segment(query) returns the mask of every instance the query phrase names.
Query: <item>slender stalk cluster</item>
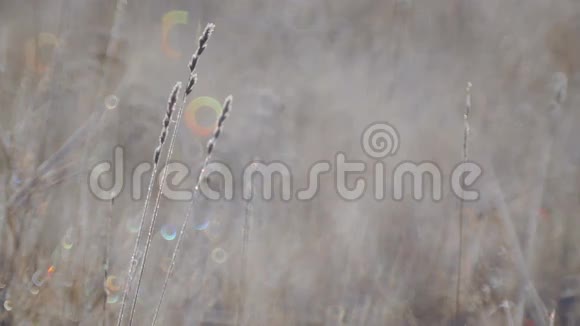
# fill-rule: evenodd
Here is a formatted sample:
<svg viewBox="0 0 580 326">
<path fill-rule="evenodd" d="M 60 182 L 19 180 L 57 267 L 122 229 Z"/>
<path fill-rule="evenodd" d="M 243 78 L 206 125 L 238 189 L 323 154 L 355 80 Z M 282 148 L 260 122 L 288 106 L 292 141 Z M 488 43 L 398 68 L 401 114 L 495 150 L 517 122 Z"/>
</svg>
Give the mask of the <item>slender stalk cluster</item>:
<svg viewBox="0 0 580 326">
<path fill-rule="evenodd" d="M 223 111 L 218 121 L 216 128 L 212 137 L 208 142 L 207 147 L 207 156 L 211 155 L 214 149 L 216 143 L 222 131 L 223 127 L 223 125 L 225 121 L 229 115 L 230 107 L 231 109 L 231 104 L 233 99 L 231 95 L 227 97 L 225 102 Z M 201 173 L 200 176 L 201 178 Z"/>
<path fill-rule="evenodd" d="M 198 61 L 199 57 L 204 51 L 207 46 L 207 42 L 208 42 L 215 28 L 215 24 L 209 23 L 205 28 L 199 40 L 198 48 L 192 56 L 188 65 L 190 71 L 190 75 L 188 83 L 186 88 L 185 97 L 187 97 L 192 91 L 193 87 L 195 83 L 195 71 Z"/>
<path fill-rule="evenodd" d="M 168 103 L 167 109 L 165 117 L 163 121 L 163 125 L 161 134 L 159 138 L 159 144 L 154 153 L 154 164 L 158 164 L 159 159 L 163 146 L 165 142 L 172 116 L 174 112 L 174 108 L 177 101 L 178 94 L 180 89 L 182 85 L 179 81 L 174 87 L 169 98 Z"/>
<path fill-rule="evenodd" d="M 183 102 L 178 111 L 175 127 L 173 131 L 168 153 L 165 162 L 165 167 L 168 164 L 173 154 L 176 136 L 178 131 L 178 127 L 182 118 L 183 111 L 186 105 L 188 96 L 190 95 L 197 80 L 196 68 L 199 57 L 206 47 L 210 37 L 213 32 L 215 26 L 212 24 L 208 24 L 200 38 L 198 48 L 192 57 L 188 65 L 189 69 L 189 75 L 186 90 L 183 96 Z M 137 301 L 141 286 L 141 282 L 144 271 L 156 221 L 158 214 L 163 184 L 164 184 L 167 174 L 167 170 L 165 169 L 162 174 L 152 216 L 151 222 L 149 226 L 143 257 L 142 267 L 138 278 L 135 298 L 131 306 L 129 324 L 131 325 L 133 320 Z"/>
<path fill-rule="evenodd" d="M 165 295 L 169 279 L 174 268 L 177 255 L 179 251 L 188 220 L 189 220 L 193 212 L 195 205 L 195 200 L 198 194 L 200 186 L 204 179 L 204 175 L 216 144 L 223 129 L 224 123 L 230 113 L 233 99 L 231 95 L 226 98 L 226 99 L 223 105 L 223 111 L 218 121 L 218 123 L 211 138 L 208 142 L 207 147 L 206 156 L 196 183 L 194 187 L 193 199 L 192 200 L 182 223 L 176 246 L 173 251 L 171 261 L 164 282 L 160 298 L 155 310 L 152 325 L 155 325 L 158 317 L 159 311 Z"/>
<path fill-rule="evenodd" d="M 141 217 L 139 229 L 135 245 L 131 257 L 126 281 L 124 285 L 121 308 L 118 320 L 117 325 L 121 324 L 124 314 L 124 309 L 129 291 L 134 275 L 134 269 L 137 262 L 136 256 L 137 256 L 138 247 L 141 237 L 141 233 L 144 223 L 146 214 L 148 210 L 153 187 L 158 168 L 159 158 L 166 140 L 167 132 L 173 115 L 177 97 L 181 86 L 181 82 L 178 82 L 174 87 L 169 98 L 168 103 L 167 110 L 163 120 L 163 124 L 161 134 L 159 138 L 159 143 L 154 152 L 154 162 L 144 206 Z"/>
<path fill-rule="evenodd" d="M 176 136 L 178 132 L 178 127 L 182 118 L 184 109 L 186 107 L 187 99 L 197 81 L 197 75 L 195 71 L 199 58 L 205 49 L 213 31 L 215 26 L 209 23 L 204 30 L 199 40 L 199 44 L 198 48 L 192 57 L 188 65 L 189 71 L 189 76 L 186 88 L 183 97 L 183 104 L 178 108 L 176 121 L 171 138 L 169 149 L 166 158 L 166 165 L 171 159 L 175 145 Z M 167 175 L 167 170 L 165 169 L 162 174 L 152 217 L 149 227 L 143 255 L 143 259 L 141 269 L 139 273 L 136 290 L 135 298 L 131 306 L 129 321 L 130 326 L 132 324 L 135 312 L 137 299 L 139 294 L 142 279 L 155 226 L 155 222 L 159 211 L 162 188 Z M 168 129 L 169 123 L 166 124 L 165 119 L 164 126 L 165 132 L 162 132 L 162 137 L 164 142 Z M 156 151 L 155 159 L 157 163 L 160 156 L 160 152 Z M 218 123 L 220 131 L 224 118 L 220 118 Z M 119 318 L 119 326 L 122 319 L 124 305 Z M 229 112 L 229 107 L 223 111 L 225 113 Z M 172 97 L 174 103 L 177 99 Z M 136 253 L 138 246 L 135 246 Z M 132 281 L 131 277 L 128 281 Z M 123 302 L 125 304 L 125 296 Z M 216 134 L 219 136 L 219 132 Z"/>
</svg>

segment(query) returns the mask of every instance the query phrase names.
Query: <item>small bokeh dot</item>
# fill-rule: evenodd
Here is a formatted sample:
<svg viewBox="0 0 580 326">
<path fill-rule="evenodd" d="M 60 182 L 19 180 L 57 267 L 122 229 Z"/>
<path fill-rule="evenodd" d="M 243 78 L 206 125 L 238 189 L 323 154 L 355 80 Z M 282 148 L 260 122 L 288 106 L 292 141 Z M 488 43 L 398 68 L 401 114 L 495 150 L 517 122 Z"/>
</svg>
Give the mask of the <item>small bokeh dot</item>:
<svg viewBox="0 0 580 326">
<path fill-rule="evenodd" d="M 228 255 L 226 251 L 224 249 L 220 248 L 216 248 L 212 251 L 211 256 L 212 260 L 216 263 L 218 264 L 222 264 L 225 263 L 228 257 Z"/>
<path fill-rule="evenodd" d="M 119 101 L 118 97 L 114 95 L 108 95 L 105 99 L 105 107 L 110 110 L 117 108 Z"/>
</svg>

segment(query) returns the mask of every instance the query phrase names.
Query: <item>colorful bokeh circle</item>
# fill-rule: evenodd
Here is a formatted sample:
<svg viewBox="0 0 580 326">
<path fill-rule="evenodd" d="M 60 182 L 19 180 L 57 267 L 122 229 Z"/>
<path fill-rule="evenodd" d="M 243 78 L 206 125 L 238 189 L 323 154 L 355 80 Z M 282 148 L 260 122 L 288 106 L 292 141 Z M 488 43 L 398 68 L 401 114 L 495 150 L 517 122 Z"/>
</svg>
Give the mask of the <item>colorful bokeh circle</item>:
<svg viewBox="0 0 580 326">
<path fill-rule="evenodd" d="M 39 294 L 40 290 L 39 288 L 33 285 L 31 285 L 29 289 L 30 293 L 35 296 Z"/>
<path fill-rule="evenodd" d="M 107 278 L 104 285 L 106 290 L 107 290 L 110 292 L 116 292 L 120 290 L 121 289 L 121 285 L 117 277 L 113 275 Z"/>
<path fill-rule="evenodd" d="M 118 302 L 120 298 L 120 294 L 118 293 L 110 293 L 112 294 L 107 294 L 107 303 L 110 304 L 114 304 Z"/>
<path fill-rule="evenodd" d="M 213 131 L 216 123 L 223 110 L 222 104 L 218 101 L 211 97 L 203 96 L 197 98 L 190 102 L 186 109 L 185 114 L 185 121 L 187 125 L 193 133 L 199 136 L 206 137 L 210 135 Z M 204 107 L 210 108 L 215 112 L 216 116 L 214 124 L 211 126 L 204 126 L 197 122 L 197 112 Z"/>
<path fill-rule="evenodd" d="M 170 224 L 167 224 L 162 227 L 160 232 L 163 238 L 168 241 L 171 241 L 175 239 L 177 235 L 177 231 L 176 227 Z"/>
<path fill-rule="evenodd" d="M 194 225 L 194 229 L 198 231 L 202 231 L 207 230 L 210 224 L 209 218 L 199 222 Z"/>
<path fill-rule="evenodd" d="M 109 95 L 104 99 L 105 107 L 109 110 L 111 110 L 116 109 L 119 103 L 119 99 L 117 96 L 113 95 Z"/>
<path fill-rule="evenodd" d="M 72 232 L 69 228 L 61 240 L 61 244 L 64 249 L 67 250 L 68 250 L 72 249 L 73 245 Z"/>
<path fill-rule="evenodd" d="M 211 256 L 212 260 L 216 263 L 218 264 L 222 264 L 226 262 L 228 258 L 228 254 L 224 249 L 220 248 L 216 248 L 212 251 Z"/>
<path fill-rule="evenodd" d="M 45 280 L 44 276 L 44 272 L 40 270 L 39 270 L 35 272 L 32 277 L 32 282 L 35 286 L 40 287 L 44 284 Z"/>
<path fill-rule="evenodd" d="M 128 231 L 133 234 L 138 233 L 140 229 L 140 223 L 138 219 L 136 218 L 132 219 L 127 220 L 126 225 Z"/>
</svg>

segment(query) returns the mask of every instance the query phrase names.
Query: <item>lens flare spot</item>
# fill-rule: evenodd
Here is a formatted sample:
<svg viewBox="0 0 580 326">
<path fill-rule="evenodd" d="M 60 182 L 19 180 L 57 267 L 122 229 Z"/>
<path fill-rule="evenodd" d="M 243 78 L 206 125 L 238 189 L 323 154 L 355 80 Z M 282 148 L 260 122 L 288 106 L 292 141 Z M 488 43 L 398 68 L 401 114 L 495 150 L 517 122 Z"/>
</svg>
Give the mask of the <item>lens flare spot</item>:
<svg viewBox="0 0 580 326">
<path fill-rule="evenodd" d="M 228 254 L 224 249 L 220 248 L 216 248 L 212 251 L 211 256 L 212 260 L 216 263 L 218 264 L 222 264 L 226 262 L 228 258 Z"/>
<path fill-rule="evenodd" d="M 119 293 L 115 293 L 111 294 L 108 294 L 107 297 L 107 303 L 110 304 L 114 304 L 118 302 L 120 298 L 120 297 Z"/>
<path fill-rule="evenodd" d="M 73 245 L 72 232 L 71 230 L 68 230 L 61 240 L 61 244 L 62 246 L 65 250 L 69 250 L 72 249 Z"/>
<path fill-rule="evenodd" d="M 106 290 L 110 291 L 111 292 L 116 292 L 120 290 L 121 289 L 121 285 L 119 280 L 116 276 L 112 275 L 106 279 L 106 280 L 104 285 Z"/>
<path fill-rule="evenodd" d="M 110 95 L 105 98 L 105 107 L 110 110 L 117 108 L 119 101 L 118 97 L 114 95 Z"/>
<path fill-rule="evenodd" d="M 198 223 L 194 226 L 195 230 L 200 231 L 202 231 L 207 230 L 210 224 L 210 222 L 209 220 L 205 220 Z"/>
<path fill-rule="evenodd" d="M 203 96 L 193 100 L 187 107 L 184 113 L 185 122 L 186 124 L 194 134 L 202 137 L 206 137 L 212 134 L 218 119 L 223 111 L 222 104 L 218 101 L 211 97 Z M 203 124 L 198 120 L 201 116 L 198 117 L 197 112 L 203 108 L 208 108 L 214 111 L 215 115 L 213 116 L 212 121 L 209 125 Z"/>
<path fill-rule="evenodd" d="M 128 231 L 133 234 L 138 233 L 140 228 L 140 224 L 138 220 L 136 219 L 131 219 L 126 222 L 126 226 Z"/>
<path fill-rule="evenodd" d="M 32 295 L 37 295 L 40 291 L 41 290 L 37 287 L 33 285 L 34 286 L 31 286 L 29 290 Z"/>
<path fill-rule="evenodd" d="M 53 265 L 49 267 L 47 271 L 47 277 L 50 277 L 55 273 L 56 269 L 54 265 Z"/>
<path fill-rule="evenodd" d="M 38 270 L 33 274 L 32 279 L 31 278 L 33 284 L 38 287 L 40 287 L 44 284 L 45 280 L 44 276 L 43 275 L 43 271 Z"/>
<path fill-rule="evenodd" d="M 168 241 L 171 241 L 175 239 L 177 235 L 177 230 L 174 225 L 169 224 L 167 225 L 165 225 L 162 227 L 160 232 L 163 238 Z"/>
</svg>

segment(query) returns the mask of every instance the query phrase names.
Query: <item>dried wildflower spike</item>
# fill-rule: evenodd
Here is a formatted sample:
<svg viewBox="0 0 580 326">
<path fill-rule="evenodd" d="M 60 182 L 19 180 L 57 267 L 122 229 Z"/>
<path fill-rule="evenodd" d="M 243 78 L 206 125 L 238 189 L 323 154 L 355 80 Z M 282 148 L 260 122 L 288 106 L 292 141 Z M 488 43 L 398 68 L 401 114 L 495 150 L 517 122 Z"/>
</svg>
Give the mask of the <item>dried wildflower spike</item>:
<svg viewBox="0 0 580 326">
<path fill-rule="evenodd" d="M 171 120 L 174 110 L 175 105 L 177 101 L 178 94 L 182 84 L 179 81 L 174 87 L 169 98 L 168 103 L 167 109 L 165 117 L 163 121 L 163 126 L 159 140 L 159 146 L 155 149 L 154 156 L 154 164 L 158 163 L 162 148 L 165 142 L 167 134 Z"/>
<path fill-rule="evenodd" d="M 199 46 L 196 52 L 193 54 L 189 64 L 189 68 L 192 73 L 195 70 L 199 56 L 202 54 L 206 47 L 206 45 L 212 34 L 215 28 L 215 26 L 213 23 L 209 23 L 205 28 L 203 33 L 199 40 Z"/>
<path fill-rule="evenodd" d="M 212 137 L 209 141 L 207 147 L 207 156 L 211 155 L 215 146 L 215 144 L 221 133 L 223 126 L 224 123 L 228 116 L 229 112 L 231 108 L 231 104 L 233 99 L 231 95 L 226 98 L 226 99 L 223 106 L 224 108 L 222 113 L 218 121 L 216 128 Z"/>
<path fill-rule="evenodd" d="M 472 83 L 470 82 L 468 82 L 466 88 L 466 110 L 465 115 L 468 116 L 470 112 L 471 106 L 471 93 Z"/>
<path fill-rule="evenodd" d="M 468 157 L 468 152 L 467 141 L 469 136 L 470 130 L 469 120 L 469 116 L 471 109 L 472 104 L 471 97 L 471 93 L 472 83 L 468 82 L 466 89 L 466 105 L 464 115 L 464 160 L 467 161 Z"/>
<path fill-rule="evenodd" d="M 207 154 L 202 165 L 197 181 L 193 189 L 193 196 L 186 214 L 183 220 L 179 234 L 177 238 L 177 243 L 173 251 L 169 267 L 166 274 L 162 289 L 160 298 L 154 312 L 152 326 L 155 326 L 161 305 L 163 301 L 171 274 L 175 265 L 176 258 L 179 251 L 188 220 L 191 218 L 195 205 L 195 201 L 199 192 L 200 186 L 204 179 L 205 171 L 209 163 L 216 142 L 223 128 L 224 123 L 231 109 L 233 98 L 230 94 L 226 99 L 223 105 L 224 109 L 221 115 L 211 140 L 209 141 Z"/>
<path fill-rule="evenodd" d="M 178 94 L 182 85 L 179 81 L 173 88 L 169 97 L 166 114 L 164 118 L 159 143 L 154 152 L 154 162 L 144 206 L 140 221 L 139 230 L 133 251 L 131 257 L 129 268 L 127 275 L 127 280 L 124 285 L 122 299 L 121 308 L 117 322 L 117 325 L 120 326 L 122 322 L 127 298 L 129 292 L 129 288 L 134 276 L 134 271 L 139 243 L 141 238 L 141 230 L 143 229 L 145 218 L 149 205 L 156 174 L 157 174 L 158 164 L 163 147 L 177 100 Z"/>
<path fill-rule="evenodd" d="M 192 92 L 193 88 L 197 81 L 197 74 L 193 71 L 192 71 L 189 78 L 188 84 L 186 89 L 185 96 L 187 96 Z"/>
<path fill-rule="evenodd" d="M 191 92 L 197 80 L 197 76 L 195 70 L 199 57 L 204 50 L 215 26 L 212 24 L 208 24 L 199 40 L 199 47 L 193 55 L 189 65 L 189 76 L 186 89 L 183 96 L 183 101 L 182 105 L 178 107 L 176 120 L 175 124 L 178 126 L 182 118 L 183 112 L 186 105 L 188 96 Z M 143 254 L 142 266 L 141 270 L 138 274 L 135 298 L 131 306 L 129 321 L 129 325 L 132 325 L 137 301 L 140 291 L 141 282 L 147 259 L 157 216 L 159 211 L 160 197 L 162 192 L 161 188 L 167 175 L 167 169 L 164 169 L 162 174 L 158 192 L 147 236 Z M 171 159 L 174 148 L 175 142 L 178 129 L 174 128 L 172 133 L 168 152 L 165 160 L 166 166 Z M 124 293 L 122 306 L 117 325 L 120 326 L 126 301 L 126 294 Z M 156 154 L 155 158 L 158 160 L 160 155 Z M 207 157 L 204 165 L 207 166 Z M 136 246 L 135 253 L 137 248 Z"/>
</svg>

